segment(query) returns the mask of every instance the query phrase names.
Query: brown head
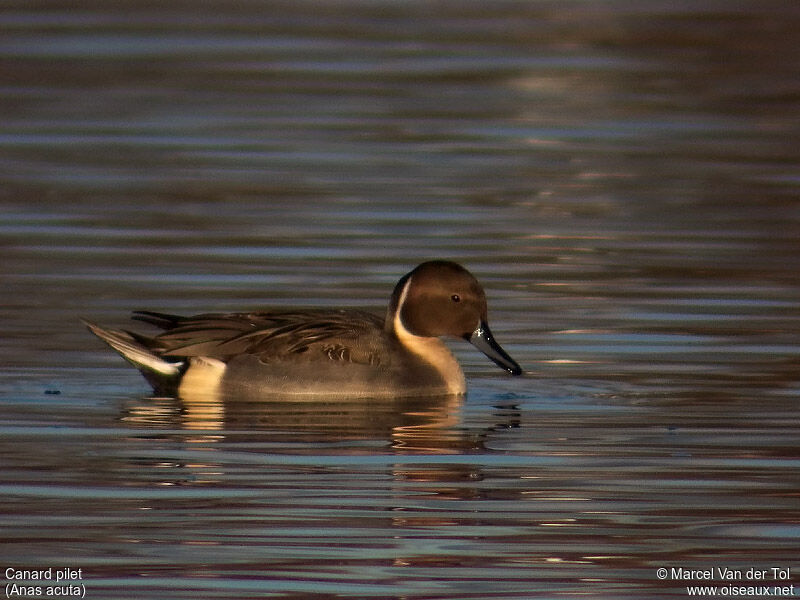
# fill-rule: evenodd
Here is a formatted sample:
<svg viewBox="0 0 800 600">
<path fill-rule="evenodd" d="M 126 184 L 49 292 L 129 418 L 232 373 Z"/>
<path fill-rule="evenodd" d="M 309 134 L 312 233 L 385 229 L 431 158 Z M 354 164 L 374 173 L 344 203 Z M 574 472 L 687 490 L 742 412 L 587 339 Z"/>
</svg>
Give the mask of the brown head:
<svg viewBox="0 0 800 600">
<path fill-rule="evenodd" d="M 453 336 L 467 339 L 497 364 L 514 375 L 521 374 L 521 368 L 493 339 L 487 323 L 487 304 L 485 294 L 482 287 L 471 273 L 456 263 L 448 261 L 429 261 L 421 264 L 399 281 L 393 293 L 387 317 L 387 327 L 395 328 L 395 315 L 399 315 L 399 325 L 410 334 L 423 337 Z"/>
</svg>

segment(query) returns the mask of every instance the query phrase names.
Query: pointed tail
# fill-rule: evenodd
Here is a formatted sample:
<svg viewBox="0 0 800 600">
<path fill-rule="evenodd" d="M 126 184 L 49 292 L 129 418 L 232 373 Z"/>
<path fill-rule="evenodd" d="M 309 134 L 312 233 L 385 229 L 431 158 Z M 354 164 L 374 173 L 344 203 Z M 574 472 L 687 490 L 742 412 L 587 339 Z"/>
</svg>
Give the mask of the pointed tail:
<svg viewBox="0 0 800 600">
<path fill-rule="evenodd" d="M 170 362 L 162 359 L 130 334 L 120 330 L 105 329 L 85 319 L 80 320 L 93 333 L 120 354 L 125 359 L 136 367 L 153 387 L 156 392 L 171 393 L 175 391 L 185 366 L 185 361 Z"/>
</svg>

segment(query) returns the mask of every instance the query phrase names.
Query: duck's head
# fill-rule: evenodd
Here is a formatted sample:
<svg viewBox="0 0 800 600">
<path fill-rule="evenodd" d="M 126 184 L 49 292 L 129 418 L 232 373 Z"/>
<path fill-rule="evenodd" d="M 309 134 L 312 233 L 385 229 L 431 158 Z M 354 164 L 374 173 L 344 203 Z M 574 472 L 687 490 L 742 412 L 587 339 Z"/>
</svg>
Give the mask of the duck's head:
<svg viewBox="0 0 800 600">
<path fill-rule="evenodd" d="M 493 338 L 487 322 L 487 304 L 484 290 L 472 274 L 457 263 L 446 261 L 429 261 L 421 264 L 401 279 L 395 288 L 389 308 L 388 321 L 395 327 L 402 327 L 407 333 L 422 337 L 454 336 L 466 339 L 484 353 L 490 359 L 513 375 L 521 375 L 522 369 L 500 346 Z"/>
</svg>

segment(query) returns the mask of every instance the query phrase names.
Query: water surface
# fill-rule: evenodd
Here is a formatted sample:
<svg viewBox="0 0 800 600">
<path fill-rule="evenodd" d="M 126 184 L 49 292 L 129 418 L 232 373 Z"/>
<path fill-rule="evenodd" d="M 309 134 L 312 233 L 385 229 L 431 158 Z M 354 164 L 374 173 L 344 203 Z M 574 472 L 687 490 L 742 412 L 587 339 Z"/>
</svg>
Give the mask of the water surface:
<svg viewBox="0 0 800 600">
<path fill-rule="evenodd" d="M 657 578 L 657 568 L 790 568 L 790 578 L 766 584 L 798 584 L 800 535 L 798 427 L 800 302 L 799 10 L 790 2 L 425 3 L 81 2 L 75 4 L 6 2 L 0 12 L 0 282 L 0 568 L 80 568 L 87 598 L 686 598 L 686 582 Z M 471 384 L 467 398 L 379 403 L 194 403 L 151 396 L 143 379 L 81 327 L 79 315 L 120 327 L 134 308 L 184 313 L 268 307 L 348 305 L 382 312 L 397 278 L 428 258 L 450 258 L 472 269 L 488 290 L 492 331 L 527 373 L 511 379 L 465 343 L 451 343 Z"/>
</svg>

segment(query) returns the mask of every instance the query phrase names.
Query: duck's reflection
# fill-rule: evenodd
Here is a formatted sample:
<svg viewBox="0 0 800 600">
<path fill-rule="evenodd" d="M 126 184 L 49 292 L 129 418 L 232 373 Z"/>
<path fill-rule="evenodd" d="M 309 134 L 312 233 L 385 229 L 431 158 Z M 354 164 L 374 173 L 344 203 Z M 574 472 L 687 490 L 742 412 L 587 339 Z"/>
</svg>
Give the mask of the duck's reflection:
<svg viewBox="0 0 800 600">
<path fill-rule="evenodd" d="M 144 397 L 131 402 L 123 411 L 122 419 L 127 425 L 143 429 L 180 431 L 182 439 L 196 449 L 203 446 L 210 450 L 224 441 L 267 443 L 274 448 L 283 448 L 290 452 L 303 445 L 305 451 L 325 451 L 335 444 L 337 452 L 364 454 L 373 452 L 386 453 L 432 455 L 469 453 L 482 450 L 487 433 L 497 428 L 512 427 L 519 414 L 513 411 L 505 414 L 505 422 L 477 428 L 464 426 L 462 422 L 464 395 L 407 398 L 373 401 L 327 401 L 323 398 L 311 401 L 273 400 L 261 401 L 248 398 L 196 395 L 182 398 Z"/>
<path fill-rule="evenodd" d="M 289 401 L 257 402 L 239 398 L 141 398 L 129 404 L 122 417 L 128 427 L 141 430 L 146 444 L 155 439 L 167 439 L 155 452 L 137 453 L 137 467 L 146 456 L 161 462 L 150 472 L 157 473 L 159 485 L 207 488 L 212 499 L 217 489 L 263 490 L 264 496 L 247 505 L 258 514 L 288 514 L 287 519 L 306 519 L 309 511 L 321 518 L 332 519 L 340 528 L 337 490 L 342 489 L 343 522 L 349 523 L 347 511 L 368 509 L 380 518 L 368 525 L 396 529 L 401 537 L 410 530 L 445 527 L 461 522 L 434 510 L 419 509 L 420 503 L 460 502 L 480 499 L 484 486 L 472 484 L 483 479 L 484 462 L 470 456 L 486 452 L 485 441 L 495 429 L 516 426 L 520 415 L 514 407 L 493 410 L 485 426 L 465 425 L 464 396 L 430 398 L 399 399 L 372 403 L 363 402 Z M 396 557 L 394 565 L 413 565 L 418 559 L 413 552 Z M 294 504 L 285 504 L 286 493 L 296 497 L 298 513 L 292 517 Z"/>
<path fill-rule="evenodd" d="M 464 395 L 385 400 L 368 403 L 362 401 L 256 401 L 252 399 L 199 396 L 184 398 L 139 398 L 125 409 L 122 418 L 128 426 L 142 429 L 143 438 L 164 438 L 181 443 L 183 459 L 172 458 L 176 469 L 160 472 L 164 485 L 213 485 L 224 483 L 232 472 L 239 470 L 252 459 L 255 465 L 265 460 L 272 470 L 269 455 L 275 455 L 279 469 L 286 469 L 282 456 L 305 455 L 313 464 L 314 456 L 327 457 L 403 455 L 402 459 L 386 462 L 386 473 L 391 475 L 398 497 L 419 494 L 450 500 L 468 500 L 480 490 L 469 483 L 483 480 L 481 460 L 470 461 L 466 456 L 486 452 L 485 442 L 495 430 L 518 426 L 520 415 L 514 406 L 495 408 L 482 425 L 464 424 Z"/>
<path fill-rule="evenodd" d="M 370 403 L 363 401 L 289 400 L 259 401 L 247 398 L 195 395 L 181 398 L 141 398 L 126 407 L 122 419 L 128 425 L 150 428 L 158 427 L 183 430 L 187 433 L 197 432 L 184 438 L 189 442 L 219 442 L 235 434 L 238 439 L 249 434 L 263 438 L 266 432 L 284 440 L 288 434 L 295 443 L 327 443 L 366 440 L 388 445 L 398 452 L 453 453 L 471 449 L 480 437 L 468 433 L 460 426 L 463 395 L 381 400 Z"/>
</svg>

